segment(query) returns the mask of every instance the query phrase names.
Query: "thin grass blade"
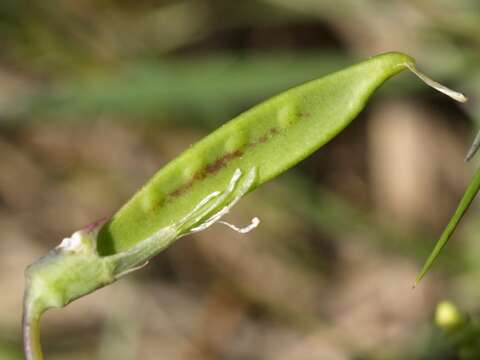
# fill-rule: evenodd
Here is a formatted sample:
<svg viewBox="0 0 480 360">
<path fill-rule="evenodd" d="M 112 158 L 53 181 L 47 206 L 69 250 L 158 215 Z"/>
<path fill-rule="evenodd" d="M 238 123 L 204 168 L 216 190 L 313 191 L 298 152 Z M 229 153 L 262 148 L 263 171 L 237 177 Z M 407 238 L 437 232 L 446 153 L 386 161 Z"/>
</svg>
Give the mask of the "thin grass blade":
<svg viewBox="0 0 480 360">
<path fill-rule="evenodd" d="M 451 237 L 457 226 L 475 198 L 480 188 L 480 169 L 478 169 L 475 174 L 472 180 L 468 186 L 457 208 L 436 244 L 426 261 L 422 269 L 416 279 L 415 284 L 418 284 L 430 269 Z"/>
</svg>

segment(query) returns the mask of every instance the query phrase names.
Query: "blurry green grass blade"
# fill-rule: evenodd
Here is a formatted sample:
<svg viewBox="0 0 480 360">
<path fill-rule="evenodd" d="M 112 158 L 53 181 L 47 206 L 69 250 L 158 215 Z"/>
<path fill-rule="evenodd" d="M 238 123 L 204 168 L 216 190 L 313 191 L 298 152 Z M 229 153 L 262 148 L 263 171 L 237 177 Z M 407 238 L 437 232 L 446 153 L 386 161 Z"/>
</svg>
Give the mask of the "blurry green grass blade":
<svg viewBox="0 0 480 360">
<path fill-rule="evenodd" d="M 52 85 L 40 86 L 34 94 L 17 100 L 13 103 L 4 105 L 0 109 L 0 116 L 4 115 L 3 122 L 8 118 L 13 125 L 37 119 L 86 121 L 103 116 L 130 121 L 147 120 L 158 122 L 173 121 L 182 122 L 208 128 L 214 128 L 226 118 L 229 118 L 284 89 L 292 87 L 311 79 L 319 77 L 353 61 L 350 55 L 333 51 L 313 52 L 304 51 L 297 53 L 258 53 L 246 55 L 235 53 L 218 53 L 204 56 L 184 57 L 171 57 L 130 61 L 113 68 L 103 68 L 75 74 Z M 390 96 L 427 90 L 418 82 L 409 81 L 400 77 L 394 85 L 387 83 L 382 91 L 383 95 Z M 438 74 L 442 81 L 449 79 L 445 74 Z"/>
<path fill-rule="evenodd" d="M 471 182 L 468 186 L 456 210 L 436 244 L 426 261 L 421 271 L 417 277 L 416 282 L 418 284 L 430 269 L 444 247 L 447 243 L 465 213 L 473 201 L 480 188 L 480 169 L 476 171 L 476 172 Z"/>
<path fill-rule="evenodd" d="M 98 70 L 94 73 L 83 75 L 49 88 L 42 88 L 34 95 L 24 101 L 22 117 L 43 116 L 84 118 L 101 114 L 124 117 L 138 117 L 162 120 L 172 115 L 179 115 L 201 121 L 208 124 L 215 124 L 282 90 L 321 76 L 351 62 L 348 56 L 330 52 L 294 54 L 283 53 L 273 54 L 257 54 L 246 56 L 235 54 L 219 54 L 186 58 L 171 58 L 137 61 L 110 70 Z"/>
</svg>

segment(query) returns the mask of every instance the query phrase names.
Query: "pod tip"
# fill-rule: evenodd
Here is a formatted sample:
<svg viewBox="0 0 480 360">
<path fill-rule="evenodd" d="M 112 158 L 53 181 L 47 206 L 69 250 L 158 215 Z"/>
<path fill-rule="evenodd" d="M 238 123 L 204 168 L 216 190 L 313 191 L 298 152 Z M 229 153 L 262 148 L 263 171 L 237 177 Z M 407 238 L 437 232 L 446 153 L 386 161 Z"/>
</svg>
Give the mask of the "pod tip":
<svg viewBox="0 0 480 360">
<path fill-rule="evenodd" d="M 464 94 L 451 89 L 435 81 L 429 77 L 419 71 L 414 65 L 410 63 L 406 63 L 405 66 L 411 71 L 427 85 L 444 94 L 459 102 L 465 103 L 468 99 Z"/>
</svg>

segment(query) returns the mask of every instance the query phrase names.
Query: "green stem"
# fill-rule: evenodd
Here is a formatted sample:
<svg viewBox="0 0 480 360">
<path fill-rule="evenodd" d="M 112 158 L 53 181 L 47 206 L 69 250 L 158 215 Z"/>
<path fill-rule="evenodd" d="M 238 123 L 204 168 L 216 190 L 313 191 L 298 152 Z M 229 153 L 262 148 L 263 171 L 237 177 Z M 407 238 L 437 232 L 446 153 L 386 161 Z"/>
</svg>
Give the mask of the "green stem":
<svg viewBox="0 0 480 360">
<path fill-rule="evenodd" d="M 25 360 L 43 360 L 43 356 L 40 339 L 40 323 L 41 311 L 38 311 L 38 308 L 28 295 L 27 293 L 24 299 L 24 311 L 22 324 L 24 347 Z"/>
</svg>

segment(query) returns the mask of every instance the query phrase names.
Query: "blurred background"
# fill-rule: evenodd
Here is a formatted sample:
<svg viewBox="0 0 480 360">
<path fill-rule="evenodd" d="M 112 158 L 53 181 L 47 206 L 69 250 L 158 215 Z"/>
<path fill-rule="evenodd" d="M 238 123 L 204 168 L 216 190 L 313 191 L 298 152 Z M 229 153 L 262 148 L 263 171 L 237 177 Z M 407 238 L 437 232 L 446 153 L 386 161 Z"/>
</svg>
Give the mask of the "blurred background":
<svg viewBox="0 0 480 360">
<path fill-rule="evenodd" d="M 0 13 L 0 359 L 21 359 L 20 319 L 24 268 L 74 231 L 99 218 L 112 215 L 154 172 L 189 146 L 232 117 L 272 95 L 383 51 L 404 51 L 417 59 L 419 68 L 437 80 L 469 95 L 470 103 L 461 106 L 424 85 L 410 73 L 400 74 L 379 90 L 357 120 L 338 137 L 300 165 L 245 198 L 227 220 L 237 224 L 247 223 L 253 215 L 262 218 L 261 227 L 244 237 L 220 225 L 177 242 L 140 271 L 61 310 L 49 311 L 42 323 L 42 338 L 48 359 L 202 359 L 294 359 L 480 359 L 476 341 L 479 329 L 469 326 L 469 349 L 434 323 L 436 303 L 448 298 L 474 319 L 480 308 L 480 292 L 477 281 L 480 274 L 479 207 L 474 205 L 433 271 L 415 290 L 411 288 L 417 272 L 456 205 L 478 161 L 462 162 L 480 122 L 480 2 L 473 0 L 340 0 L 334 1 L 312 0 L 53 0 L 49 1 L 1 0 Z"/>
</svg>

